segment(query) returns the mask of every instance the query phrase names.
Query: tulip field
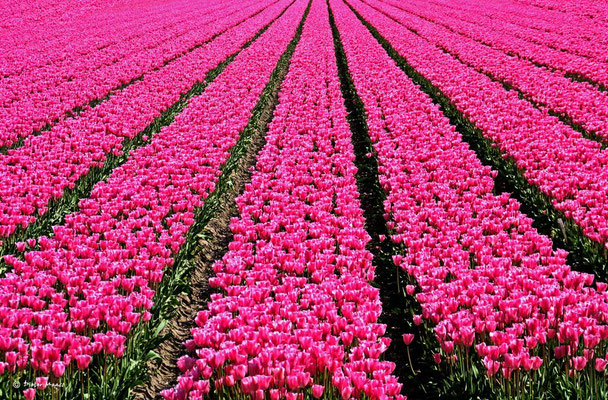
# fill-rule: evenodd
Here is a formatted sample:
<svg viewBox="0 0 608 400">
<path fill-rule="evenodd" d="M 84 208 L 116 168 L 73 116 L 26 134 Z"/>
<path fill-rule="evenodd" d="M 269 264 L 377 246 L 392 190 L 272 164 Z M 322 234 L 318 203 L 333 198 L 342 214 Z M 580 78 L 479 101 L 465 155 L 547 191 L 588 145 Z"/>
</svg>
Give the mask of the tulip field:
<svg viewBox="0 0 608 400">
<path fill-rule="evenodd" d="M 94 400 L 309 399 L 608 399 L 608 132 L 608 3 L 592 0 L 212 0 L 41 0 L 30 2 L 8 0 L 0 4 L 0 382 L 0 399 Z"/>
</svg>

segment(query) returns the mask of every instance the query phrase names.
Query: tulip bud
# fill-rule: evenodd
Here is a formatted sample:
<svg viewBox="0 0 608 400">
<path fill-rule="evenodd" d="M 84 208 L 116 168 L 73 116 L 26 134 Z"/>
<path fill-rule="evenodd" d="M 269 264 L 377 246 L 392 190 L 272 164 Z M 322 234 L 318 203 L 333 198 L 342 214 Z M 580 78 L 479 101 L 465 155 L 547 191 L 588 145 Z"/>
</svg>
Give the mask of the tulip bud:
<svg viewBox="0 0 608 400">
<path fill-rule="evenodd" d="M 36 380 L 36 387 L 41 390 L 44 390 L 47 386 L 49 377 L 37 377 Z"/>
<path fill-rule="evenodd" d="M 414 334 L 403 334 L 402 337 L 405 344 L 409 346 L 412 342 L 414 338 Z"/>
<path fill-rule="evenodd" d="M 318 399 L 319 398 L 321 397 L 324 391 L 324 386 L 320 385 L 313 385 L 312 387 L 312 391 L 313 397 Z"/>
<path fill-rule="evenodd" d="M 605 370 L 608 363 L 608 361 L 604 359 L 600 358 L 597 358 L 595 361 L 595 368 L 597 372 L 602 372 Z"/>
<path fill-rule="evenodd" d="M 62 377 L 65 371 L 65 366 L 63 362 L 59 361 L 55 361 L 54 363 L 53 361 L 52 368 L 53 374 L 57 377 Z"/>
</svg>

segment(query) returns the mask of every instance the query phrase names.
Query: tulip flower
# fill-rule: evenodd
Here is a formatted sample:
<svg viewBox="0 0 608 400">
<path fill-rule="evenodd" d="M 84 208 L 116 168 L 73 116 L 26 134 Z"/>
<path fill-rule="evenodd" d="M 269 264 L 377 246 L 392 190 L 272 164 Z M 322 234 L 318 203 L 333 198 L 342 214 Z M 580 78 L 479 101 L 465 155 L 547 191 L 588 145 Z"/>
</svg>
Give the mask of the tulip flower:
<svg viewBox="0 0 608 400">
<path fill-rule="evenodd" d="M 324 390 L 324 386 L 320 385 L 313 385 L 312 387 L 312 391 L 313 397 L 318 399 L 319 398 L 323 395 Z"/>
<path fill-rule="evenodd" d="M 605 370 L 608 363 L 608 362 L 606 359 L 600 358 L 596 358 L 595 361 L 595 370 L 598 372 L 602 372 Z"/>
<path fill-rule="evenodd" d="M 414 339 L 414 335 L 412 334 L 403 334 L 402 337 L 405 344 L 409 346 L 413 340 Z"/>
<path fill-rule="evenodd" d="M 52 364 L 52 368 L 53 374 L 57 377 L 62 377 L 65 371 L 65 366 L 63 362 L 59 361 L 54 361 Z"/>
<path fill-rule="evenodd" d="M 587 359 L 584 357 L 572 357 L 571 362 L 572 360 L 572 365 L 575 370 L 579 371 L 585 368 L 585 367 L 587 363 Z"/>
</svg>

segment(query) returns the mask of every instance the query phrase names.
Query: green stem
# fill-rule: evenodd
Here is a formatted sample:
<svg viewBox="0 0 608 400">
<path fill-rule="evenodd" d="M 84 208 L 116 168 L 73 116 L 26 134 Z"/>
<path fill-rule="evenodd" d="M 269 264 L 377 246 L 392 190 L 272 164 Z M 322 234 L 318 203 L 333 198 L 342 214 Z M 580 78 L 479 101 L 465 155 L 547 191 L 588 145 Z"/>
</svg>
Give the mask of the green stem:
<svg viewBox="0 0 608 400">
<path fill-rule="evenodd" d="M 416 375 L 416 372 L 414 371 L 410 355 L 409 346 L 410 345 L 406 346 L 407 352 L 408 360 L 410 367 L 411 370 L 413 375 Z"/>
</svg>

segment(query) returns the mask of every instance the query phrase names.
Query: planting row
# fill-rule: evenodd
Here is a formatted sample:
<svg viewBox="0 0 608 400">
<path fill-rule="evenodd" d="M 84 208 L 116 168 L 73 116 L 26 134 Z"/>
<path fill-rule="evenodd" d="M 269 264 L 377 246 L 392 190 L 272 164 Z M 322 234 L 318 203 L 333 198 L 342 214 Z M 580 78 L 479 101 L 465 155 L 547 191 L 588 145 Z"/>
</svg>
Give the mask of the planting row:
<svg viewBox="0 0 608 400">
<path fill-rule="evenodd" d="M 414 316 L 414 323 L 421 324 L 424 320 L 432 329 L 441 349 L 434 357 L 437 363 L 445 361 L 454 366 L 452 373 L 470 377 L 475 374 L 470 362 L 481 361 L 489 377 L 495 376 L 502 392 L 518 388 L 528 394 L 547 390 L 542 384 L 554 365 L 567 377 L 573 374 L 578 397 L 605 394 L 608 389 L 602 381 L 607 362 L 605 355 L 608 333 L 606 284 L 597 283 L 597 290 L 592 287 L 594 275 L 572 272 L 566 264 L 566 251 L 552 249 L 552 240 L 541 235 L 531 226 L 532 220 L 519 212 L 519 204 L 506 194 L 493 195 L 493 171 L 482 165 L 454 127 L 427 95 L 423 93 L 395 63 L 345 4 L 339 0 L 330 0 L 345 52 L 354 86 L 364 105 L 370 137 L 377 155 L 380 183 L 386 192 L 385 215 L 392 239 L 403 250 L 393 258 L 415 285 L 406 287 L 408 295 L 418 291 L 416 298 L 422 306 L 422 314 Z M 526 372 L 540 370 L 540 378 Z M 600 387 L 592 385 L 595 378 Z"/>
<path fill-rule="evenodd" d="M 578 224 L 572 229 L 580 229 L 586 237 L 596 242 L 584 242 L 585 250 L 592 254 L 605 255 L 605 246 L 608 239 L 608 212 L 605 189 L 607 185 L 605 173 L 608 156 L 601 151 L 599 143 L 582 138 L 579 133 L 564 125 L 558 120 L 535 108 L 528 102 L 519 98 L 515 92 L 505 90 L 502 85 L 468 67 L 381 13 L 358 0 L 349 3 L 365 18 L 370 22 L 393 48 L 417 73 L 445 95 L 460 114 L 461 119 L 465 118 L 472 123 L 499 153 L 496 162 L 502 164 L 506 162 L 515 166 L 514 176 L 507 176 L 518 185 L 530 185 L 538 191 L 532 201 L 558 210 Z M 577 241 L 581 234 L 575 232 L 572 239 Z"/>
<path fill-rule="evenodd" d="M 501 51 L 509 55 L 513 55 L 550 68 L 554 68 L 564 72 L 584 77 L 600 85 L 608 86 L 608 63 L 574 54 L 568 53 L 516 37 L 503 31 L 496 31 L 492 26 L 485 24 L 483 20 L 478 19 L 473 23 L 449 16 L 442 12 L 441 22 L 456 32 Z M 422 11 L 425 18 L 438 22 L 436 13 L 429 13 Z M 592 42 L 587 46 L 595 46 Z"/>
<path fill-rule="evenodd" d="M 593 0 L 585 0 L 581 2 L 550 0 L 545 1 L 535 0 L 521 0 L 522 3 L 529 4 L 544 10 L 556 11 L 562 14 L 571 14 L 586 18 L 588 24 L 590 19 L 592 23 L 608 23 L 608 10 L 605 3 L 592 1 Z"/>
<path fill-rule="evenodd" d="M 0 72 L 5 79 L 24 74 L 34 73 L 39 69 L 53 68 L 53 64 L 67 64 L 77 62 L 80 57 L 85 57 L 114 46 L 120 46 L 122 41 L 132 40 L 149 32 L 157 32 L 163 29 L 170 29 L 177 22 L 181 22 L 180 14 L 195 10 L 192 4 L 179 0 L 174 0 L 167 3 L 140 2 L 127 8 L 121 6 L 116 2 L 112 5 L 99 1 L 79 1 L 77 5 L 72 1 L 56 2 L 47 2 L 43 8 L 33 3 L 21 3 L 19 9 L 7 10 L 8 2 L 3 2 L 3 16 L 7 17 L 2 22 L 0 41 L 3 51 L 3 56 L 0 63 Z M 205 9 L 197 7 L 200 11 L 206 12 L 219 6 L 219 2 L 210 2 Z"/>
<path fill-rule="evenodd" d="M 573 40 L 596 41 L 604 44 L 608 43 L 608 38 L 605 31 L 605 26 L 599 21 L 593 24 L 589 24 L 589 20 L 573 13 L 566 14 L 546 9 L 545 10 L 518 2 L 514 2 L 510 4 L 502 3 L 503 4 L 483 2 L 479 0 L 469 0 L 457 4 L 453 3 L 448 4 L 441 0 L 436 0 L 431 3 L 447 7 L 448 11 L 454 9 L 476 14 L 482 13 L 491 18 L 510 22 L 519 26 L 534 29 L 542 38 L 543 32 L 557 34 L 564 38 Z M 463 19 L 468 20 L 468 16 L 458 15 Z"/>
<path fill-rule="evenodd" d="M 53 60 L 41 66 L 29 68 L 18 75 L 5 77 L 0 97 L 0 104 L 4 107 L 33 93 L 52 88 L 68 80 L 78 79 L 88 72 L 120 61 L 126 58 L 135 58 L 140 51 L 157 46 L 168 39 L 177 39 L 184 31 L 184 23 L 198 16 L 200 17 L 220 7 L 216 5 L 207 9 L 178 7 L 177 13 L 172 16 L 166 14 L 174 14 L 173 10 L 158 10 L 159 14 L 155 16 L 156 21 L 137 21 L 145 15 L 135 15 L 135 21 L 139 26 L 132 27 L 123 25 L 126 21 L 118 21 L 110 26 L 129 29 L 129 36 L 113 37 L 117 32 L 107 32 L 108 42 L 99 47 L 99 43 L 86 51 L 70 54 L 69 57 Z M 39 52 L 45 51 L 39 47 Z M 35 43 L 40 47 L 42 43 Z"/>
<path fill-rule="evenodd" d="M 51 0 L 45 3 L 45 7 L 40 7 L 35 3 L 26 3 L 14 0 L 7 0 L 0 5 L 2 11 L 0 22 L 0 42 L 2 46 L 3 55 L 0 59 L 0 76 L 5 77 L 19 73 L 28 68 L 39 66 L 68 55 L 59 55 L 63 48 L 77 52 L 86 52 L 97 46 L 101 47 L 109 42 L 115 31 L 110 21 L 116 20 L 120 27 L 130 27 L 124 23 L 126 15 L 115 9 L 106 10 L 103 6 L 106 2 L 95 0 L 78 2 L 82 7 L 75 7 L 74 2 Z M 84 33 L 83 37 L 69 36 L 75 32 L 69 22 L 80 21 L 79 28 Z M 146 13 L 138 9 L 134 14 L 143 17 Z M 102 22 L 99 26 L 95 26 L 94 22 Z M 135 18 L 134 23 L 140 22 Z"/>
<path fill-rule="evenodd" d="M 590 137 L 599 137 L 603 142 L 608 142 L 608 94 L 599 91 L 589 83 L 573 81 L 565 77 L 563 73 L 540 68 L 527 60 L 511 57 L 502 52 L 452 32 L 439 24 L 434 24 L 416 16 L 417 8 L 410 4 L 402 5 L 389 0 L 393 7 L 376 0 L 369 0 L 368 3 L 438 47 L 458 58 L 462 62 L 502 83 L 513 87 L 539 106 L 545 106 L 551 111 L 564 116 L 584 128 Z M 434 20 L 442 21 L 442 14 L 433 13 Z"/>
<path fill-rule="evenodd" d="M 120 155 L 125 141 L 133 139 L 197 83 L 203 82 L 208 72 L 237 51 L 263 27 L 278 16 L 289 5 L 289 0 L 281 0 L 243 23 L 229 29 L 212 41 L 198 48 L 158 70 L 146 75 L 142 80 L 135 83 L 96 107 L 82 113 L 78 118 L 66 120 L 38 136 L 27 138 L 23 146 L 0 156 L 0 237 L 4 238 L 14 234 L 17 229 L 23 230 L 46 213 L 54 213 L 47 208 L 61 198 L 65 190 L 73 187 L 86 178 L 95 182 L 104 177 L 88 175 L 91 171 L 104 165 L 112 154 Z M 231 17 L 235 24 L 242 16 L 237 13 Z M 145 143 L 149 137 L 141 137 Z"/>
<path fill-rule="evenodd" d="M 245 126 L 277 62 L 292 38 L 307 6 L 303 1 L 294 4 L 254 42 L 236 57 L 202 94 L 191 99 L 185 111 L 178 115 L 173 124 L 161 130 L 148 145 L 133 152 L 126 163 L 114 171 L 107 181 L 97 184 L 90 197 L 80 201 L 80 210 L 68 216 L 64 225 L 54 227 L 54 236 L 38 238 L 40 250 L 27 252 L 22 260 L 8 256 L 4 259 L 15 269 L 0 280 L 0 362 L 2 374 L 13 379 L 50 376 L 52 382 L 69 382 L 77 371 L 87 369 L 93 359 L 102 364 L 108 358 L 128 356 L 129 348 L 125 349 L 125 336 L 134 334 L 134 328 L 149 318 L 155 292 L 166 270 L 172 268 L 174 256 L 185 241 L 188 229 L 194 223 L 196 211 L 214 189 L 222 168 Z M 9 380 L 2 381 L 3 394 L 10 393 Z"/>
<path fill-rule="evenodd" d="M 550 24 L 542 19 L 542 12 L 535 13 L 530 7 L 516 6 L 506 10 L 493 4 L 486 3 L 484 8 L 474 1 L 469 1 L 449 7 L 444 7 L 445 4 L 439 4 L 437 8 L 432 3 L 428 6 L 438 13 L 440 7 L 446 15 L 469 22 L 474 23 L 481 21 L 483 25 L 498 30 L 502 30 L 511 35 L 542 45 L 604 62 L 608 61 L 608 56 L 606 52 L 606 44 L 608 44 L 608 35 L 606 35 L 606 26 L 599 25 L 573 20 L 571 14 L 565 18 L 554 18 Z"/>
<path fill-rule="evenodd" d="M 167 62 L 183 55 L 213 38 L 217 34 L 246 20 L 264 8 L 268 2 L 246 5 L 237 3 L 220 9 L 202 18 L 191 18 L 185 23 L 179 24 L 180 38 L 162 35 L 146 35 L 141 38 L 143 49 L 129 45 L 125 47 L 126 54 L 121 56 L 114 48 L 109 49 L 106 55 L 108 60 L 90 71 L 86 68 L 79 72 L 78 63 L 67 65 L 68 71 L 63 72 L 52 69 L 46 77 L 29 76 L 19 77 L 15 85 L 27 92 L 29 84 L 35 85 L 31 94 L 24 93 L 10 94 L 15 101 L 4 105 L 0 110 L 0 146 L 10 146 L 20 138 L 25 137 L 58 119 L 77 106 L 85 106 L 94 99 L 101 99 L 120 86 L 141 78 L 143 74 L 155 72 Z M 92 61 L 82 57 L 83 66 L 90 65 Z"/>
<path fill-rule="evenodd" d="M 381 311 L 378 290 L 368 284 L 375 277 L 370 254 L 365 248 L 368 240 L 356 185 L 353 147 L 338 77 L 326 2 L 322 0 L 313 0 L 310 12 L 280 91 L 278 104 L 267 135 L 267 143 L 259 155 L 250 183 L 237 201 L 240 215 L 230 223 L 234 237 L 225 256 L 213 266 L 215 274 L 209 283 L 220 291 L 212 296 L 207 310 L 199 312 L 192 338 L 184 344 L 191 354 L 180 358 L 178 365 L 183 373 L 176 388 L 165 390 L 162 395 L 168 400 L 199 399 L 211 391 L 219 397 L 269 399 L 314 397 L 319 398 L 398 398 L 401 386 L 391 374 L 394 364 L 379 360 L 389 341 L 382 337 L 385 327 L 376 322 Z"/>
</svg>

